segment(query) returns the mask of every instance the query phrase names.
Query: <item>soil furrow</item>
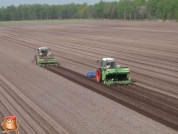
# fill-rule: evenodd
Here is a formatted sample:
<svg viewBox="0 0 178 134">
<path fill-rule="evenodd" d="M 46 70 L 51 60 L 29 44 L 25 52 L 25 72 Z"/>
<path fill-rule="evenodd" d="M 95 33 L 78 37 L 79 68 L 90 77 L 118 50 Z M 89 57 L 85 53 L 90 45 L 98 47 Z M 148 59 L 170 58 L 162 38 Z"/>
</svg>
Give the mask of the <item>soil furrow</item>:
<svg viewBox="0 0 178 134">
<path fill-rule="evenodd" d="M 140 98 L 141 96 L 136 95 L 138 96 L 133 95 L 131 91 L 132 87 L 126 87 L 128 88 L 126 89 L 131 88 L 130 91 L 122 89 L 119 90 L 111 87 L 112 88 L 109 88 L 104 85 L 100 85 L 84 76 L 71 70 L 61 67 L 56 68 L 54 67 L 46 67 L 46 69 L 66 78 L 74 82 L 102 95 L 106 97 L 124 105 L 132 109 L 157 121 L 176 130 L 178 130 L 178 117 L 177 110 L 175 110 L 177 108 L 173 106 L 175 111 L 163 107 L 166 106 L 167 107 L 172 104 L 164 104 L 164 106 L 162 107 L 161 107 L 159 103 L 158 103 L 152 99 L 146 100 L 146 98 Z M 122 98 L 128 98 L 126 99 L 120 99 Z M 132 90 L 137 90 L 136 88 Z"/>
</svg>

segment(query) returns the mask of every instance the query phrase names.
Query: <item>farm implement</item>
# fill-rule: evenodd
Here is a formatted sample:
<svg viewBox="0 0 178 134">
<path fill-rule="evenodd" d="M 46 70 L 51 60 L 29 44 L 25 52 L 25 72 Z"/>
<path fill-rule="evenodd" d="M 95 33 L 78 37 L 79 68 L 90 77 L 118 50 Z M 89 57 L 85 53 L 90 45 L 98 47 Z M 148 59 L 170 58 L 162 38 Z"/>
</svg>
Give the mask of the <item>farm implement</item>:
<svg viewBox="0 0 178 134">
<path fill-rule="evenodd" d="M 128 84 L 132 83 L 131 78 L 126 76 L 130 73 L 130 71 L 128 67 L 121 67 L 118 65 L 116 63 L 114 58 L 102 58 L 102 59 L 97 61 L 97 63 L 100 63 L 100 67 L 95 71 L 97 72 L 88 72 L 87 75 L 88 77 L 93 78 L 95 77 L 97 82 L 105 82 L 103 83 L 109 86 L 113 84 Z"/>
<path fill-rule="evenodd" d="M 37 54 L 35 55 L 33 60 L 34 64 L 35 64 L 41 67 L 50 66 L 58 66 L 59 64 L 55 58 L 53 54 L 51 54 L 50 49 L 46 47 L 41 47 L 37 49 Z"/>
</svg>

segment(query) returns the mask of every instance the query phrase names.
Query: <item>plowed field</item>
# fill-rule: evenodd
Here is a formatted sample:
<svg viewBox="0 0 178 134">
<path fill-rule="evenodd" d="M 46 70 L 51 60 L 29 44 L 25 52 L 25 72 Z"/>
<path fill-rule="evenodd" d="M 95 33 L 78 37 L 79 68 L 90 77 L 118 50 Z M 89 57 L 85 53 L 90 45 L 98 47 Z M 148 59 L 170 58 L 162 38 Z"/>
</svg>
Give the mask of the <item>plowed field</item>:
<svg viewBox="0 0 178 134">
<path fill-rule="evenodd" d="M 0 95 L 1 100 L 0 105 L 1 109 L 0 118 L 0 122 L 3 122 L 3 118 L 10 115 L 16 115 L 20 124 L 19 131 L 22 133 L 37 133 L 41 134 L 50 133 L 54 134 L 58 133 L 91 134 L 97 133 L 108 134 L 116 134 L 120 133 L 125 134 L 135 133 L 141 134 L 146 133 L 167 134 L 171 133 L 176 134 L 178 130 L 178 29 L 178 23 L 141 22 L 111 21 L 96 21 L 84 22 L 80 21 L 77 23 L 63 23 L 16 25 L 0 26 Z M 99 66 L 95 61 L 103 57 L 114 57 L 119 65 L 129 67 L 131 71 L 130 75 L 135 82 L 134 85 L 111 87 L 107 87 L 102 84 L 98 84 L 93 80 L 83 78 L 88 71 L 95 71 Z M 30 63 L 35 53 L 34 49 L 42 46 L 48 46 L 56 57 L 60 64 L 59 68 L 42 68 Z"/>
</svg>

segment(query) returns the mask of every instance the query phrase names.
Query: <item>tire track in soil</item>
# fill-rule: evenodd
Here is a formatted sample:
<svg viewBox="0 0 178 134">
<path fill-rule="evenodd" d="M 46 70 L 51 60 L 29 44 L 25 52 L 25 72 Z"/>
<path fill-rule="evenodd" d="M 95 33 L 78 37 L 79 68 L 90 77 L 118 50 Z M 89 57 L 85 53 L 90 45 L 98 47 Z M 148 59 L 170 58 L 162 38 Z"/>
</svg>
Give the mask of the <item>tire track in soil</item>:
<svg viewBox="0 0 178 134">
<path fill-rule="evenodd" d="M 26 42 L 26 43 L 30 44 L 27 42 Z M 28 45 L 27 47 L 29 47 Z M 20 41 L 19 40 L 19 42 L 20 42 Z M 86 65 L 87 65 L 87 64 L 86 63 Z M 144 77 L 144 76 L 143 75 L 143 77 Z M 137 86 L 137 88 L 138 88 L 138 87 Z M 176 105 L 175 104 L 175 106 L 176 106 Z M 159 120 L 159 119 L 158 118 L 158 120 Z"/>
<path fill-rule="evenodd" d="M 170 71 L 176 71 L 173 69 L 169 68 L 169 72 Z M 123 60 L 127 60 L 127 61 L 132 62 L 131 60 L 128 60 L 128 58 L 127 59 L 123 59 Z M 171 77 L 171 75 L 169 75 L 169 73 L 164 74 L 167 76 L 170 76 Z M 164 68 L 164 66 L 161 66 L 162 69 L 168 69 L 168 68 Z M 152 65 L 152 67 L 160 67 L 158 66 Z M 156 74 L 156 72 L 152 70 L 148 70 L 148 71 L 155 72 Z M 148 64 L 143 64 L 142 62 L 143 65 L 148 66 Z M 177 78 L 176 74 L 175 76 L 172 76 L 173 77 Z M 141 69 L 142 69 L 144 68 L 139 68 Z M 161 72 L 164 73 L 164 71 Z M 138 68 L 140 67 L 136 67 Z M 159 79 L 158 77 L 157 79 Z M 21 30 L 21 32 L 22 32 L 22 31 Z M 41 42 L 41 39 L 40 40 Z M 44 41 L 43 40 L 43 42 L 44 42 Z M 46 41 L 45 40 L 45 42 L 46 42 Z M 49 41 L 49 43 L 50 43 L 50 42 Z M 60 53 L 61 53 L 61 52 L 60 51 Z M 138 61 L 138 63 L 139 63 L 139 62 Z M 173 75 L 174 75 L 174 74 L 173 73 Z"/>
<path fill-rule="evenodd" d="M 66 56 L 67 55 L 62 51 L 60 51 L 60 55 L 56 53 L 58 53 L 56 50 L 55 53 L 56 51 L 55 55 L 59 57 L 61 57 L 68 60 L 72 60 L 68 58 L 66 57 L 72 57 L 70 56 Z M 153 70 L 147 69 L 146 69 L 142 67 L 134 66 L 131 64 L 129 64 L 130 66 L 135 67 L 138 69 L 139 67 L 139 69 L 143 69 L 147 71 L 152 71 L 150 72 L 159 73 Z M 22 41 L 21 42 L 21 43 L 24 42 L 24 44 L 28 44 L 26 43 L 33 45 L 35 49 L 35 44 L 30 43 L 26 41 Z M 174 82 L 170 81 L 165 81 L 168 82 L 171 86 L 171 84 L 176 86 Z M 173 78 L 178 78 L 176 75 L 174 76 L 172 76 L 166 73 L 165 75 L 168 76 L 173 77 L 171 78 L 175 77 Z M 123 58 L 123 60 L 127 61 L 132 62 L 132 60 L 130 60 L 127 58 L 128 59 Z M 167 69 L 169 68 L 164 68 L 164 66 L 159 67 L 161 68 L 163 69 Z M 18 40 L 14 38 L 11 40 L 16 40 L 20 42 L 20 41 L 21 40 Z M 144 63 L 141 64 L 147 66 L 149 65 L 145 63 Z M 158 67 L 157 65 L 152 65 L 152 67 Z M 81 63 L 83 63 L 86 61 L 82 60 L 80 58 L 80 61 L 85 61 Z M 160 81 L 158 79 L 160 78 L 156 78 L 156 81 Z M 165 71 L 163 71 L 161 75 L 164 75 L 164 72 Z M 140 62 L 134 61 L 134 63 L 138 63 Z M 88 66 L 92 65 L 90 64 L 86 65 Z M 145 77 L 150 77 L 151 76 L 147 76 Z M 43 42 L 45 41 L 39 40 Z M 49 41 L 46 42 L 51 43 Z M 92 52 L 96 54 L 98 53 Z M 172 68 L 169 69 L 170 71 L 171 69 Z M 174 71 L 176 70 L 171 70 L 173 71 Z M 145 76 L 145 74 L 141 74 L 144 75 Z M 153 80 L 152 80 L 152 81 L 156 82 Z M 162 81 L 159 82 L 162 83 Z M 57 43 L 52 43 L 55 44 Z M 65 55 L 65 56 L 61 56 L 64 55 Z M 83 51 L 82 49 L 81 51 Z M 75 59 L 71 59 L 73 60 Z M 90 63 L 89 61 L 88 63 Z M 93 69 L 93 66 L 92 67 Z M 149 80 L 150 82 L 150 79 Z"/>
<path fill-rule="evenodd" d="M 91 41 L 87 38 L 78 39 L 77 37 L 69 37 L 72 39 L 68 40 L 67 39 L 67 43 L 76 43 L 76 41 L 78 41 L 79 47 L 76 49 L 78 50 L 82 49 L 81 48 L 82 43 L 88 43 L 86 42 L 90 41 L 90 48 L 91 50 L 93 46 L 94 47 L 93 51 L 94 50 L 97 48 L 101 48 L 97 46 L 96 47 L 96 42 L 99 43 L 103 42 L 102 43 L 102 46 L 105 47 L 109 50 L 114 51 L 115 51 L 115 50 L 117 43 L 117 42 L 114 43 L 112 39 L 112 42 L 108 40 L 105 41 L 97 39 L 98 38 L 92 38 L 92 41 Z M 49 38 L 51 39 L 47 38 L 50 36 L 46 34 L 47 35 L 43 36 L 43 39 L 39 39 L 41 38 L 39 37 L 33 33 L 30 34 L 31 37 L 29 37 L 29 34 L 27 38 L 26 36 L 26 40 L 33 39 L 38 40 L 42 42 L 44 42 L 44 41 L 50 44 L 51 43 L 56 44 L 58 45 L 54 39 L 54 38 Z M 161 54 L 159 58 L 158 58 L 153 55 L 145 55 L 145 53 L 141 52 L 143 53 L 138 53 L 130 55 L 133 56 L 131 57 L 138 55 L 136 56 L 141 56 L 139 57 L 135 57 L 137 58 L 143 57 L 142 56 L 149 58 L 152 58 L 152 60 L 154 59 L 165 60 L 161 58 L 163 57 L 162 56 Z M 19 37 L 19 36 L 24 38 L 25 36 L 24 32 L 18 29 L 17 28 L 18 33 L 22 33 L 18 35 L 16 33 L 15 35 L 6 31 L 5 30 L 5 34 L 6 32 L 10 34 L 12 34 L 12 36 L 20 38 Z M 168 61 L 168 60 L 177 62 L 178 61 L 173 58 L 170 58 L 166 60 Z M 66 37 L 63 35 L 62 37 L 60 34 L 60 39 L 62 42 L 64 37 L 64 39 L 64 41 Z M 58 36 L 57 35 L 60 33 L 57 33 L 54 35 L 54 32 L 52 35 L 56 37 L 55 39 L 57 39 Z M 119 46 L 123 49 L 121 50 L 125 50 L 125 52 L 129 51 L 122 46 Z M 73 46 L 70 46 L 70 45 L 66 47 L 70 48 L 75 49 L 71 47 Z M 130 46 L 134 48 L 136 48 L 131 45 L 126 44 L 128 45 L 126 46 Z M 107 46 L 109 45 L 111 47 L 107 48 Z M 128 56 L 128 54 L 127 52 L 125 56 Z M 139 48 L 143 46 L 138 46 Z M 61 43 L 60 46 L 63 46 Z M 103 50 L 100 51 L 104 52 Z M 36 38 L 31 38 L 34 37 Z M 120 44 L 123 45 L 125 44 Z M 149 48 L 144 48 L 147 49 Z M 49 41 L 50 39 L 50 43 Z M 86 49 L 85 50 L 86 52 Z"/>
<path fill-rule="evenodd" d="M 143 88 L 138 89 L 138 86 L 134 87 L 135 86 L 129 86 L 125 87 L 119 86 L 122 88 L 112 87 L 106 87 L 108 86 L 102 84 L 98 84 L 97 82 L 82 75 L 78 73 L 60 66 L 58 67 L 46 67 L 46 69 L 50 71 L 76 83 L 86 88 L 104 96 L 131 109 L 144 115 L 173 129 L 178 130 L 178 107 L 177 109 L 178 100 L 173 97 L 167 96 L 157 92 L 149 94 L 149 92 L 144 92 L 147 91 Z M 164 100 L 165 97 L 169 97 L 168 98 L 169 101 Z"/>
<path fill-rule="evenodd" d="M 138 74 L 140 75 L 139 78 L 137 74 L 137 79 L 138 78 L 144 79 L 147 77 L 148 78 L 147 81 L 151 81 L 149 82 L 153 83 L 151 82 L 156 83 L 154 82 L 159 83 L 163 83 L 160 85 L 165 85 L 165 86 L 173 89 L 178 86 L 176 85 L 178 84 L 173 83 L 175 82 L 165 80 L 164 79 L 164 84 L 163 81 L 157 78 L 156 78 L 149 76 L 146 75 L 139 72 L 136 72 L 132 71 L 133 73 Z M 67 57 L 65 53 L 61 51 L 59 56 L 56 51 L 56 54 L 55 55 L 61 58 L 67 59 L 67 60 L 71 61 L 72 58 L 72 61 L 75 61 L 75 63 L 82 64 L 92 68 L 94 67 L 91 62 L 87 62 L 87 64 L 84 62 L 86 61 L 79 58 L 81 60 L 77 60 L 77 58 L 73 59 L 73 57 L 67 55 Z M 26 46 L 28 48 L 35 49 L 36 47 L 36 45 L 35 44 L 24 41 L 20 41 L 20 40 L 13 38 L 8 37 L 10 38 L 5 37 L 7 36 L 1 36 L 5 39 L 9 41 L 14 42 L 22 46 Z M 146 82 L 143 84 L 149 85 Z M 30 44 L 30 46 L 28 45 L 25 44 Z M 155 87 L 157 86 L 152 86 Z M 147 71 L 149 71 L 148 69 Z M 152 72 L 154 72 L 153 70 Z M 166 81 L 166 84 L 165 82 Z"/>
<path fill-rule="evenodd" d="M 51 39 L 47 41 L 48 40 L 43 40 L 38 38 L 40 37 L 36 38 L 35 37 L 35 41 L 39 40 L 38 41 L 47 43 L 51 44 L 52 41 L 52 44 L 58 45 L 59 44 L 57 44 L 53 42 L 54 38 L 53 40 Z M 175 69 L 170 68 L 166 68 L 163 66 L 157 66 L 157 64 L 161 64 L 160 63 L 156 63 L 156 66 L 155 64 L 151 64 L 153 65 L 150 67 L 155 67 L 165 69 L 169 69 L 169 71 L 175 71 Z M 121 59 L 129 62 L 133 62 L 132 60 L 128 60 L 129 58 L 130 57 L 123 59 Z M 150 65 L 146 63 L 142 63 L 143 65 L 148 66 Z M 27 37 L 29 38 L 25 40 L 28 41 L 30 39 L 32 39 L 32 37 Z M 136 63 L 141 63 L 137 61 L 140 61 L 139 60 L 139 59 L 136 61 L 133 61 Z M 164 74 L 167 76 L 169 76 L 169 73 Z M 149 70 L 147 71 L 152 71 L 153 73 L 153 70 Z M 178 77 L 176 75 L 172 77 Z M 71 41 L 68 41 L 68 43 L 70 42 L 73 43 Z M 71 48 L 71 49 L 73 48 L 69 47 L 67 48 Z M 21 31 L 22 32 L 18 31 L 19 32 L 21 33 L 21 32 L 24 33 Z M 60 46 L 64 46 L 62 45 L 60 45 Z M 132 55 L 131 55 L 132 57 L 134 56 Z M 164 71 L 161 72 L 164 73 Z M 85 50 L 80 50 L 83 51 Z M 21 36 L 20 34 L 19 36 Z M 66 48 L 65 50 L 67 50 Z M 141 69 L 143 69 L 142 67 Z"/>
<path fill-rule="evenodd" d="M 34 110 L 35 107 L 31 107 L 21 98 L 19 96 L 13 89 L 2 80 L 0 78 L 0 86 L 2 87 L 1 92 L 2 98 L 4 98 L 5 99 L 3 103 L 3 99 L 1 103 L 6 110 L 7 111 L 11 114 L 13 110 L 16 110 L 16 112 L 19 116 L 21 122 L 23 122 L 24 123 L 20 123 L 20 128 L 22 132 L 29 133 L 29 132 L 33 134 L 39 133 L 48 134 L 68 134 L 65 130 L 63 131 L 64 130 L 58 131 L 61 129 L 59 128 L 54 128 L 54 124 L 50 124 L 51 120 L 49 118 L 47 123 L 47 121 L 46 121 L 36 112 Z M 7 105 L 11 106 L 10 107 L 9 106 L 7 110 Z M 13 99 L 11 100 L 11 102 L 9 98 Z M 26 116 L 28 115 L 29 117 Z M 15 104 L 17 105 L 14 105 Z M 2 116 L 2 113 L 1 114 Z"/>
<path fill-rule="evenodd" d="M 133 73 L 138 74 L 141 76 L 136 75 L 138 76 L 136 77 L 139 78 L 143 79 L 148 78 L 147 81 L 151 81 L 149 82 L 153 83 L 151 82 L 156 83 L 154 82 L 159 83 L 163 83 L 160 85 L 165 85 L 166 87 L 174 89 L 176 86 L 177 88 L 177 84 L 176 84 L 173 82 L 165 80 L 168 82 L 166 84 L 164 79 L 164 84 L 162 80 L 149 76 L 148 76 L 144 74 L 140 74 L 142 73 L 132 71 Z M 72 61 L 79 64 L 80 65 L 85 65 L 85 66 L 93 68 L 92 64 L 93 63 L 89 62 L 86 64 L 84 59 L 83 61 L 80 57 L 78 61 L 77 58 L 73 59 L 74 58 L 69 55 L 65 56 L 67 55 L 65 53 L 61 51 L 60 54 L 61 55 L 57 54 L 54 54 L 58 57 L 66 59 L 70 61 Z M 3 36 L 2 36 L 5 40 L 9 40 L 8 41 L 17 43 L 19 45 L 24 46 L 28 48 L 35 49 L 36 47 L 36 45 L 35 44 L 24 41 L 9 37 Z M 144 82 L 141 83 L 143 83 L 146 85 L 148 85 L 146 81 L 145 83 Z M 160 87 L 152 86 L 153 87 L 159 88 Z M 31 45 L 26 45 L 26 44 L 30 44 Z M 162 89 L 162 90 L 166 91 L 163 89 Z M 173 91 L 172 93 L 174 93 Z"/>
</svg>

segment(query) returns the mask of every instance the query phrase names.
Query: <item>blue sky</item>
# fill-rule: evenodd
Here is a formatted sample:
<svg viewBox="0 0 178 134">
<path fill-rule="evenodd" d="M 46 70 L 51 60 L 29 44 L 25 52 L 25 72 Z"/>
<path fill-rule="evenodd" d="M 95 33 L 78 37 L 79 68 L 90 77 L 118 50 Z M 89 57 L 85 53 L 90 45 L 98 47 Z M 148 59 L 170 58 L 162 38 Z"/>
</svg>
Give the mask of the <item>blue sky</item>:
<svg viewBox="0 0 178 134">
<path fill-rule="evenodd" d="M 81 4 L 85 2 L 89 3 L 87 4 L 92 4 L 99 3 L 100 0 L 1 0 L 0 5 L 0 7 L 4 6 L 4 7 L 8 6 L 13 5 L 17 6 L 21 4 L 34 4 L 36 3 L 41 4 L 45 4 L 43 3 L 51 5 L 53 4 L 57 5 L 55 4 L 61 4 L 59 5 L 63 4 L 67 4 L 72 3 L 72 2 L 77 4 L 77 3 Z M 107 2 L 114 1 L 119 1 L 117 0 L 102 0 Z"/>
</svg>

